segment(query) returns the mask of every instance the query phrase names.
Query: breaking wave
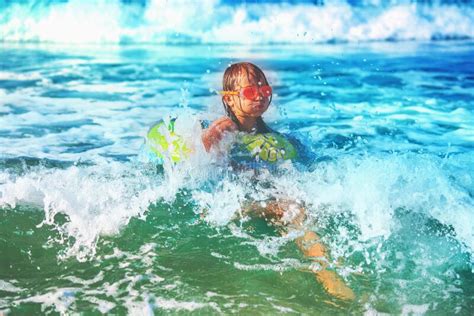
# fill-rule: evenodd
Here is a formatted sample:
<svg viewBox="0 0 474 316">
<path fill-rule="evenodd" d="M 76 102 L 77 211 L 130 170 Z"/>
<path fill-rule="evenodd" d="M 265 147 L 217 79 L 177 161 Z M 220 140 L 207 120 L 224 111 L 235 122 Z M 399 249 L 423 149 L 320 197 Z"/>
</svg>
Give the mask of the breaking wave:
<svg viewBox="0 0 474 316">
<path fill-rule="evenodd" d="M 385 5 L 378 1 L 307 1 L 276 3 L 272 1 L 242 1 L 235 3 L 226 0 L 178 1 L 153 0 L 136 2 L 104 0 L 93 3 L 76 0 L 64 1 L 32 1 L 4 2 L 0 7 L 0 41 L 7 42 L 93 43 L 130 44 L 142 43 L 165 44 L 196 43 L 203 44 L 262 44 L 285 43 L 315 43 L 426 40 L 474 39 L 474 8 L 469 1 L 452 2 L 448 1 L 411 3 L 407 1 L 393 1 Z"/>
</svg>

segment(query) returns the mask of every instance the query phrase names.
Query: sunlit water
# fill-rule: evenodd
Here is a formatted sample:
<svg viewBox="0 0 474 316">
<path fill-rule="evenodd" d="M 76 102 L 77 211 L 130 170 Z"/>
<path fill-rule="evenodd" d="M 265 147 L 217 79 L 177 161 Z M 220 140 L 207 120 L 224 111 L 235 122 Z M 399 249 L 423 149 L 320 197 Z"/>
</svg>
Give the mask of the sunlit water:
<svg viewBox="0 0 474 316">
<path fill-rule="evenodd" d="M 474 307 L 474 150 L 474 43 L 462 42 L 342 44 L 338 45 L 225 46 L 205 45 L 183 46 L 93 46 L 3 44 L 0 49 L 0 217 L 0 310 L 23 314 L 35 312 L 104 312 L 141 314 L 168 311 L 195 311 L 201 313 L 373 313 L 406 313 L 471 314 Z M 206 155 L 199 146 L 200 120 L 217 118 L 224 113 L 217 94 L 225 66 L 239 60 L 252 60 L 264 69 L 276 94 L 265 119 L 273 129 L 298 137 L 314 154 L 314 158 L 298 166 L 286 165 L 276 173 L 261 172 L 256 182 L 248 172 L 231 172 L 219 157 Z M 311 261 L 298 251 L 292 235 L 283 237 L 263 220 L 238 217 L 243 202 L 281 196 L 304 202 L 309 216 L 305 227 L 319 232 L 331 252 L 332 266 L 356 293 L 355 301 L 344 301 L 327 294 L 313 276 Z M 143 154 L 144 134 L 155 121 L 177 115 L 177 127 L 197 148 L 195 156 L 184 164 L 159 168 L 148 162 Z"/>
</svg>

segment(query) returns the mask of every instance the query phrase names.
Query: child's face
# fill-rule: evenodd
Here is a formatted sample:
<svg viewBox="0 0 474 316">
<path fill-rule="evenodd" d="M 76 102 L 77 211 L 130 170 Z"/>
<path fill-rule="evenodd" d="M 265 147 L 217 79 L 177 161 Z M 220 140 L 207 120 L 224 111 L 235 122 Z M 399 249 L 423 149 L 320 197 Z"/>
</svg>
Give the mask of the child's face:
<svg viewBox="0 0 474 316">
<path fill-rule="evenodd" d="M 231 109 L 236 116 L 245 117 L 258 117 L 262 115 L 268 108 L 270 103 L 270 97 L 264 97 L 260 91 L 255 99 L 251 100 L 239 95 L 228 95 L 224 97 L 227 104 Z M 239 79 L 236 86 L 234 90 L 239 91 L 243 88 L 250 86 L 255 86 L 259 87 L 267 84 L 267 83 L 250 74 L 243 74 Z"/>
</svg>

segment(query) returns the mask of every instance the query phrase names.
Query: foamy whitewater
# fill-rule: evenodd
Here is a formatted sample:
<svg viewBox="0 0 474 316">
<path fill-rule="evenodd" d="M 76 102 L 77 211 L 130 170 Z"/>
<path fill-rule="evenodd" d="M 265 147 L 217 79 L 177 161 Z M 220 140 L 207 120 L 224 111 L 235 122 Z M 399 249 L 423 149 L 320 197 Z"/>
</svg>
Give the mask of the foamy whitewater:
<svg viewBox="0 0 474 316">
<path fill-rule="evenodd" d="M 183 312 L 209 314 L 400 314 L 404 315 L 443 314 L 471 315 L 474 304 L 474 54 L 472 10 L 469 3 L 455 6 L 440 3 L 424 6 L 397 2 L 393 4 L 331 2 L 318 6 L 305 2 L 299 4 L 204 2 L 198 6 L 192 2 L 143 1 L 139 4 L 104 0 L 93 6 L 79 1 L 25 2 L 4 4 L 0 13 L 0 183 L 0 314 L 106 313 L 141 315 Z M 273 129 L 299 139 L 309 151 L 303 162 L 282 164 L 276 170 L 232 171 L 226 157 L 206 153 L 200 141 L 201 121 L 215 119 L 224 114 L 219 96 L 222 74 L 229 63 L 247 59 L 263 67 L 274 90 L 272 105 L 263 118 Z M 300 252 L 294 242 L 301 232 L 293 231 L 285 235 L 262 219 L 243 215 L 242 205 L 251 201 L 263 203 L 273 198 L 290 199 L 305 205 L 307 216 L 304 229 L 317 231 L 330 252 L 329 264 L 357 295 L 352 302 L 329 295 L 311 272 L 321 268 Z M 167 162 L 157 167 L 144 146 L 144 136 L 155 122 L 176 117 L 176 130 L 194 150 L 190 158 L 178 165 Z"/>
<path fill-rule="evenodd" d="M 320 1 L 325 5 L 315 5 L 313 1 L 299 1 L 276 3 L 272 1 L 239 1 L 207 0 L 199 1 L 183 0 L 169 1 L 163 0 L 123 1 L 101 0 L 92 2 L 79 0 L 59 1 L 48 1 L 30 0 L 16 3 L 8 1 L 0 5 L 0 40 L 7 42 L 98 43 L 193 43 L 212 44 L 235 43 L 244 44 L 390 41 L 456 39 L 474 38 L 474 9 L 471 1 L 435 1 L 428 3 L 401 0 L 391 1 L 387 5 L 382 1 L 350 1 L 336 0 Z"/>
</svg>

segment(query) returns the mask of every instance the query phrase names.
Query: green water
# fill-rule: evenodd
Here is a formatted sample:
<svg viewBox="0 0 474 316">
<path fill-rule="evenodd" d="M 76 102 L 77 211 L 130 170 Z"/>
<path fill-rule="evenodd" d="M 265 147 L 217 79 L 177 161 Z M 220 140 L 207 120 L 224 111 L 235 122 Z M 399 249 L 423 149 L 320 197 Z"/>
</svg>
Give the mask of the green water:
<svg viewBox="0 0 474 316">
<path fill-rule="evenodd" d="M 280 235 L 276 229 L 259 218 L 243 222 L 237 219 L 227 227 L 213 227 L 202 220 L 193 210 L 193 204 L 181 195 L 173 204 L 158 203 L 151 208 L 144 219 L 132 218 L 118 235 L 101 238 L 96 247 L 97 253 L 90 261 L 80 262 L 74 258 L 58 260 L 57 256 L 68 248 L 67 238 L 60 244 L 61 235 L 49 225 L 37 226 L 43 219 L 43 213 L 32 207 L 21 206 L 1 211 L 0 260 L 1 270 L 0 279 L 9 280 L 17 289 L 13 291 L 0 290 L 0 306 L 15 315 L 80 311 L 86 314 L 104 312 L 118 314 L 153 311 L 159 314 L 169 311 L 202 314 L 236 313 L 249 314 L 273 314 L 279 312 L 314 314 L 362 314 L 368 303 L 379 312 L 402 313 L 400 306 L 408 301 L 414 305 L 441 298 L 444 290 L 439 285 L 452 284 L 449 298 L 435 306 L 436 313 L 448 313 L 456 308 L 462 314 L 467 315 L 474 302 L 473 298 L 466 298 L 463 293 L 474 293 L 474 279 L 467 264 L 468 260 L 454 239 L 446 238 L 450 233 L 444 226 L 407 211 L 399 210 L 400 229 L 388 239 L 359 251 L 353 249 L 350 257 L 344 259 L 346 265 L 361 267 L 360 272 L 351 274 L 346 280 L 356 293 L 356 300 L 347 302 L 328 295 L 309 271 L 310 261 L 302 256 L 293 242 L 282 243 L 277 254 L 261 255 L 254 244 L 264 240 L 278 239 Z M 321 232 L 328 234 L 343 227 L 349 227 L 348 234 L 356 234 L 356 229 L 346 225 L 351 219 L 340 216 L 320 219 L 324 224 Z M 439 264 L 420 272 L 427 264 L 418 264 L 416 260 L 430 260 Z M 416 229 L 419 239 L 410 241 L 405 233 Z M 434 243 L 440 248 L 439 253 L 427 253 Z M 60 223 L 68 219 L 57 216 L 56 222 Z M 55 303 L 41 304 L 48 300 Z"/>
</svg>

